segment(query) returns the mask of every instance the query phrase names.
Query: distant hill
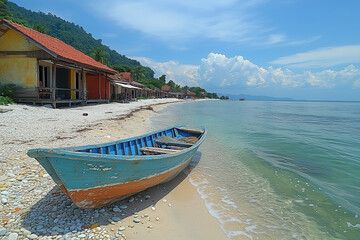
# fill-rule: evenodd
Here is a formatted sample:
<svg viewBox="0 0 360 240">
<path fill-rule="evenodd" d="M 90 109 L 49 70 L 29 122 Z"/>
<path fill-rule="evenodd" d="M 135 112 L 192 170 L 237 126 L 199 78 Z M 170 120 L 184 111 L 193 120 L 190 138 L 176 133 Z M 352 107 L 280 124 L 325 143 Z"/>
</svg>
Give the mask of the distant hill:
<svg viewBox="0 0 360 240">
<path fill-rule="evenodd" d="M 241 98 L 245 98 L 246 100 L 261 101 L 295 101 L 294 99 L 288 98 L 279 98 L 267 96 L 256 96 L 244 94 L 233 95 L 231 94 L 226 94 L 218 93 L 219 96 L 227 96 L 232 100 L 238 100 Z"/>
<path fill-rule="evenodd" d="M 31 11 L 19 6 L 14 3 L 8 2 L 6 7 L 12 14 L 14 18 L 16 18 L 27 21 L 30 27 L 38 26 L 43 26 L 44 33 L 61 40 L 88 55 L 90 55 L 92 50 L 96 47 L 101 47 L 109 54 L 107 57 L 110 66 L 117 65 L 127 65 L 131 67 L 141 66 L 140 62 L 126 57 L 111 49 L 107 46 L 103 45 L 101 39 L 95 40 L 91 34 L 86 32 L 82 27 L 64 20 L 50 13 L 36 12 Z M 147 67 L 143 67 L 145 76 L 150 78 L 154 77 L 154 71 Z"/>
</svg>

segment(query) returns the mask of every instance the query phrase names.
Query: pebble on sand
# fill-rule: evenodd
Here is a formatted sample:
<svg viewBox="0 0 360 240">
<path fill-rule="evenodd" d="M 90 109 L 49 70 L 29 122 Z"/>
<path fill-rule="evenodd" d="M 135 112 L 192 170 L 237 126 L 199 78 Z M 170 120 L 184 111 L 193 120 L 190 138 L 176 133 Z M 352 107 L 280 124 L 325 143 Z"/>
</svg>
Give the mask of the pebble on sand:
<svg viewBox="0 0 360 240">
<path fill-rule="evenodd" d="M 12 233 L 8 236 L 8 240 L 17 240 L 18 238 L 18 233 Z"/>
</svg>

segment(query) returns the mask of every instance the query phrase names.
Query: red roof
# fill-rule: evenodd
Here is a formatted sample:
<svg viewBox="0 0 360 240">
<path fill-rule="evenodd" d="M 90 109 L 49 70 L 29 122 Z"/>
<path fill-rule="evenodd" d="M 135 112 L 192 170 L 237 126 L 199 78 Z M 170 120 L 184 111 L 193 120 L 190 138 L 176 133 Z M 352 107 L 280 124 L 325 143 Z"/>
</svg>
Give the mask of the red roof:
<svg viewBox="0 0 360 240">
<path fill-rule="evenodd" d="M 126 81 L 130 82 L 134 81 L 132 77 L 130 72 L 123 72 L 119 73 L 121 78 Z"/>
<path fill-rule="evenodd" d="M 111 75 L 109 75 L 109 78 L 112 80 L 122 82 L 127 82 L 131 83 L 134 82 L 133 78 L 131 77 L 131 73 L 129 72 L 120 72 L 122 73 L 118 73 Z"/>
<path fill-rule="evenodd" d="M 165 91 L 169 92 L 170 90 L 170 86 L 167 86 L 165 85 L 161 87 L 162 92 L 163 91 Z"/>
<path fill-rule="evenodd" d="M 67 44 L 60 40 L 32 29 L 28 28 L 24 26 L 10 21 L 5 19 L 0 21 L 0 24 L 4 24 L 14 30 L 19 32 L 32 40 L 37 43 L 39 47 L 52 55 L 56 54 L 56 58 L 60 57 L 65 59 L 79 63 L 84 64 L 93 68 L 100 69 L 112 73 L 116 73 L 116 71 L 99 62 L 98 62 L 89 56 L 77 50 L 73 47 Z"/>
</svg>

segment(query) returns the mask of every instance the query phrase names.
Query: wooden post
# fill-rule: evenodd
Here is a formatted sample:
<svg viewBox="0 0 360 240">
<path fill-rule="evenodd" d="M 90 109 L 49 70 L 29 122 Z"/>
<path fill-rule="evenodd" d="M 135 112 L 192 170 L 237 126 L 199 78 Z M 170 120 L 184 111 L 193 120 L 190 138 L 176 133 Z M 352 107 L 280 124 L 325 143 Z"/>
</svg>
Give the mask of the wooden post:
<svg viewBox="0 0 360 240">
<path fill-rule="evenodd" d="M 84 69 L 82 69 L 82 75 L 83 89 L 82 87 L 83 95 L 83 100 L 88 100 L 87 93 L 87 77 L 85 71 L 84 73 Z"/>
<path fill-rule="evenodd" d="M 56 108 L 56 61 L 53 61 L 53 64 L 52 69 L 53 67 L 52 76 L 52 98 L 53 102 L 52 104 L 53 108 Z"/>
<path fill-rule="evenodd" d="M 54 60 L 52 68 L 52 87 L 51 85 L 52 89 L 52 100 L 55 100 L 56 98 L 56 90 L 55 92 L 56 84 L 56 63 Z"/>
</svg>

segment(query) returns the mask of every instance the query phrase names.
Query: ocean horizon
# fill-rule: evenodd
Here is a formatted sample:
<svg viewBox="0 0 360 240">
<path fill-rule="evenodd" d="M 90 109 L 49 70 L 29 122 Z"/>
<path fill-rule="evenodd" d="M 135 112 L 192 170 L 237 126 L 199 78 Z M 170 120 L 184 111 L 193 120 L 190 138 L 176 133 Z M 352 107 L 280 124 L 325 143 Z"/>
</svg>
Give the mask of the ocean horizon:
<svg viewBox="0 0 360 240">
<path fill-rule="evenodd" d="M 192 126 L 205 126 L 208 130 L 208 136 L 193 160 L 189 174 L 189 180 L 197 189 L 211 215 L 216 218 L 229 239 L 356 239 L 360 233 L 360 178 L 359 174 L 360 164 L 360 105 L 355 102 L 283 101 L 197 101 L 190 103 L 171 105 L 152 118 L 150 122 L 160 128 L 182 123 Z"/>
</svg>

